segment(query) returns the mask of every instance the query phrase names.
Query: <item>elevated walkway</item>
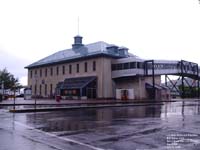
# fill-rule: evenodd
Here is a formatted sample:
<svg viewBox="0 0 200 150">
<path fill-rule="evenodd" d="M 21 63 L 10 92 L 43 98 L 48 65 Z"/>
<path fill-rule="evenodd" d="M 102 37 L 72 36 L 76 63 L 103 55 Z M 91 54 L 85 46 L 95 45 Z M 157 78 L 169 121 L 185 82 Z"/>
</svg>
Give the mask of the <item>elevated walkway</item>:
<svg viewBox="0 0 200 150">
<path fill-rule="evenodd" d="M 145 60 L 135 57 L 128 57 L 130 58 L 125 58 L 114 60 L 113 59 L 112 66 L 112 78 L 114 79 L 126 77 L 131 77 L 135 76 L 148 77 L 148 76 L 152 77 L 152 84 L 154 88 L 155 89 L 156 89 L 155 84 L 155 76 L 158 76 L 165 75 L 165 84 L 167 87 L 167 79 L 169 80 L 173 87 L 169 87 L 170 91 L 177 92 L 183 98 L 184 98 L 186 94 L 185 87 L 189 87 L 189 91 L 193 96 L 198 97 L 200 97 L 200 82 L 199 84 L 200 76 L 200 69 L 197 63 L 195 63 L 183 60 L 178 61 L 162 60 Z M 177 82 L 173 83 L 169 78 L 168 75 L 172 75 L 179 76 L 178 80 L 181 80 L 181 90 L 180 87 L 177 87 Z M 191 84 L 188 83 L 187 78 L 191 78 L 195 81 Z"/>
<path fill-rule="evenodd" d="M 183 76 L 198 80 L 200 79 L 200 73 L 199 75 L 200 70 L 197 63 L 181 60 L 182 61 L 177 61 L 157 60 L 146 60 L 136 59 L 133 57 L 132 59 L 128 58 L 119 59 L 114 61 L 112 65 L 112 78 L 126 77 L 129 76 L 152 76 L 153 74 L 156 75 L 174 75 Z"/>
</svg>

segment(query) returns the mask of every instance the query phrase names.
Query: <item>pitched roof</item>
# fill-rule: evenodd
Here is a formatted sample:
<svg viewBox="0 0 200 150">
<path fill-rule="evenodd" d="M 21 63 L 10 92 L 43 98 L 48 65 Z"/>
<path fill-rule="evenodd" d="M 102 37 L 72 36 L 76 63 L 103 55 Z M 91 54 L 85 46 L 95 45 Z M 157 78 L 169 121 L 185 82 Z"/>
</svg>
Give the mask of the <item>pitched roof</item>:
<svg viewBox="0 0 200 150">
<path fill-rule="evenodd" d="M 79 47 L 80 48 L 73 48 L 59 51 L 38 61 L 31 64 L 25 67 L 26 68 L 30 68 L 35 67 L 42 66 L 55 63 L 59 63 L 59 62 L 71 60 L 81 58 L 98 55 L 101 54 L 107 55 L 113 57 L 124 58 L 122 57 L 127 57 L 129 56 L 128 52 L 127 54 L 123 54 L 112 50 L 109 50 L 109 48 L 118 48 L 119 51 L 123 49 L 129 50 L 123 47 L 119 47 L 115 45 L 109 44 L 105 42 L 100 41 L 100 42 L 93 43 Z"/>
</svg>

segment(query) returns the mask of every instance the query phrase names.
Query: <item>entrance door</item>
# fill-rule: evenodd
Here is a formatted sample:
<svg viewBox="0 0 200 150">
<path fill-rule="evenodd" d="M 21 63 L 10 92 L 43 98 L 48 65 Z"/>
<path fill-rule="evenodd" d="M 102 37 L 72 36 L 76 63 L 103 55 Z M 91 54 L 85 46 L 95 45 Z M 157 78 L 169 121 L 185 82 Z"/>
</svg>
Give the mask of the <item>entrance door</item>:
<svg viewBox="0 0 200 150">
<path fill-rule="evenodd" d="M 91 99 L 92 98 L 96 98 L 96 88 L 87 88 L 87 97 Z"/>
</svg>

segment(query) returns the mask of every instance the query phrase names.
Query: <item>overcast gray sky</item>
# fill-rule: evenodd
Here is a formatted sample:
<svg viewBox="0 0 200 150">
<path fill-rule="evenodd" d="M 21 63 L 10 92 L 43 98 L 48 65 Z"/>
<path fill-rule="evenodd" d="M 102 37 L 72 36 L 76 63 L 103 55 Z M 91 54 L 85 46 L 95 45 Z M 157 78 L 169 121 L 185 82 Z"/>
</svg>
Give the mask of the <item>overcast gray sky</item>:
<svg viewBox="0 0 200 150">
<path fill-rule="evenodd" d="M 23 67 L 60 50 L 70 48 L 73 42 L 73 38 L 77 33 L 77 18 L 80 17 L 80 33 L 83 37 L 83 43 L 86 44 L 98 41 L 103 41 L 121 46 L 128 47 L 132 53 L 140 57 L 148 59 L 162 59 L 179 60 L 183 59 L 194 62 L 200 63 L 199 53 L 200 47 L 200 4 L 198 0 L 0 0 L 0 69 L 6 68 L 17 77 L 19 78 L 22 84 L 26 84 L 27 78 L 27 70 Z"/>
</svg>

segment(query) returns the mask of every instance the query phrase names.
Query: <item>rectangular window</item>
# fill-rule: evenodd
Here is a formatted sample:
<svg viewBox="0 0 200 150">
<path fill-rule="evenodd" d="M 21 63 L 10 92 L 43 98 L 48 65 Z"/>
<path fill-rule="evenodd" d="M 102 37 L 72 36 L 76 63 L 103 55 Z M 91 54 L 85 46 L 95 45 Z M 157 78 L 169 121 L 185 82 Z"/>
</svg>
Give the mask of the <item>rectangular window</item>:
<svg viewBox="0 0 200 150">
<path fill-rule="evenodd" d="M 57 75 L 59 75 L 59 66 L 57 66 L 56 69 Z"/>
<path fill-rule="evenodd" d="M 37 75 L 37 70 L 35 70 L 35 75 Z"/>
<path fill-rule="evenodd" d="M 65 66 L 62 66 L 62 70 L 64 76 L 65 73 Z"/>
<path fill-rule="evenodd" d="M 144 67 L 144 63 L 141 62 L 140 64 L 140 68 L 143 69 Z"/>
<path fill-rule="evenodd" d="M 50 68 L 50 73 L 52 77 L 53 75 L 53 68 Z"/>
<path fill-rule="evenodd" d="M 72 72 L 72 65 L 69 65 L 69 74 L 73 73 Z"/>
<path fill-rule="evenodd" d="M 143 63 L 141 62 L 137 62 L 137 68 L 142 69 L 143 67 Z"/>
<path fill-rule="evenodd" d="M 136 68 L 136 62 L 132 62 L 131 61 L 130 66 L 131 69 Z"/>
<path fill-rule="evenodd" d="M 52 88 L 53 90 L 53 85 L 51 83 L 50 85 L 50 93 L 51 97 L 53 95 Z"/>
<path fill-rule="evenodd" d="M 129 68 L 129 63 L 124 63 L 123 65 L 123 69 L 129 69 L 130 67 Z"/>
<path fill-rule="evenodd" d="M 45 97 L 47 94 L 47 84 L 45 84 Z"/>
<path fill-rule="evenodd" d="M 112 64 L 112 71 L 116 70 L 116 64 Z"/>
<path fill-rule="evenodd" d="M 45 77 L 47 77 L 47 68 L 45 68 Z"/>
<path fill-rule="evenodd" d="M 37 94 L 37 85 L 35 83 L 35 97 Z"/>
<path fill-rule="evenodd" d="M 79 64 L 77 64 L 77 73 L 79 73 Z"/>
<path fill-rule="evenodd" d="M 93 71 L 96 71 L 96 61 L 93 61 Z"/>
<path fill-rule="evenodd" d="M 87 62 L 84 63 L 85 72 L 87 72 Z"/>
<path fill-rule="evenodd" d="M 116 70 L 122 70 L 123 67 L 122 64 L 116 64 Z"/>
<path fill-rule="evenodd" d="M 30 72 L 30 78 L 32 78 L 32 69 Z"/>
<path fill-rule="evenodd" d="M 40 95 L 41 96 L 42 87 L 41 83 L 39 89 Z"/>
<path fill-rule="evenodd" d="M 40 69 L 40 77 L 42 77 L 42 69 Z"/>
</svg>

